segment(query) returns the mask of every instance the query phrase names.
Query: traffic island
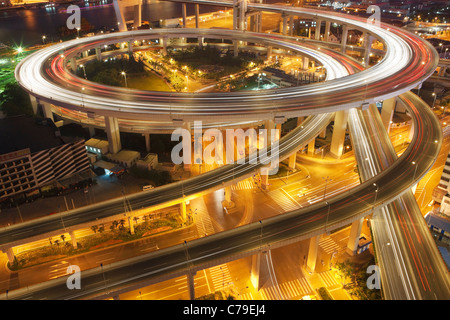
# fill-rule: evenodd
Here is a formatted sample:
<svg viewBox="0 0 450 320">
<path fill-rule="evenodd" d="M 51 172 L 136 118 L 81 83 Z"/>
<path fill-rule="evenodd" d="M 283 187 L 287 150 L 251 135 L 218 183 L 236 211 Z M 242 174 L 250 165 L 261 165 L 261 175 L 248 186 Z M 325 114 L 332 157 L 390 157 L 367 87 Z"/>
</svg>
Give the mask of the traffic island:
<svg viewBox="0 0 450 320">
<path fill-rule="evenodd" d="M 70 241 L 67 240 L 64 234 L 59 237 L 55 237 L 49 238 L 49 245 L 38 248 L 25 251 L 15 255 L 13 264 L 8 263 L 7 266 L 11 271 L 16 271 L 45 263 L 74 256 L 92 251 L 123 244 L 128 242 L 169 232 L 185 227 L 193 223 L 183 223 L 178 213 L 172 216 L 156 219 L 152 221 L 147 217 L 142 217 L 142 222 L 136 224 L 134 228 L 134 234 L 130 234 L 130 230 L 125 224 L 125 220 L 113 221 L 109 227 L 109 232 L 104 225 L 90 227 L 95 232 L 78 240 L 76 250 Z"/>
</svg>

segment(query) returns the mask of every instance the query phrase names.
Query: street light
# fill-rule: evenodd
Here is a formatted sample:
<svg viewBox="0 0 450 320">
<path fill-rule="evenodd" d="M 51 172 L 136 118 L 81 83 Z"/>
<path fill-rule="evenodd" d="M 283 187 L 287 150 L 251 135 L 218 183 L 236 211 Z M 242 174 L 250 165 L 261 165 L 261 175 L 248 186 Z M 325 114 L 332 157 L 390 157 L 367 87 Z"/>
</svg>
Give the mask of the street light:
<svg viewBox="0 0 450 320">
<path fill-rule="evenodd" d="M 85 88 L 83 87 L 80 89 L 82 90 L 81 95 L 82 101 L 82 105 L 84 108 L 84 97 L 83 96 Z"/>
<path fill-rule="evenodd" d="M 127 86 L 127 80 L 126 73 L 123 71 L 120 73 L 124 76 L 125 82 L 126 88 Z"/>
<path fill-rule="evenodd" d="M 376 183 L 372 183 L 374 184 L 372 185 L 376 187 L 374 200 L 373 207 L 374 209 L 375 205 L 376 202 L 379 189 L 379 187 Z"/>
<path fill-rule="evenodd" d="M 84 76 L 86 80 L 87 78 L 85 68 L 86 67 L 82 64 L 80 64 L 80 67 L 83 68 Z"/>
<path fill-rule="evenodd" d="M 415 179 L 416 174 L 417 170 L 417 166 L 418 167 L 416 163 L 416 161 L 415 163 L 413 160 L 412 165 L 415 165 L 415 168 L 413 178 L 413 182 Z"/>
<path fill-rule="evenodd" d="M 42 37 L 43 44 L 45 45 L 45 41 L 46 37 L 44 34 Z"/>
<path fill-rule="evenodd" d="M 432 106 L 432 108 L 434 108 L 437 95 L 433 92 L 432 95 L 434 98 Z"/>
<path fill-rule="evenodd" d="M 262 222 L 263 221 L 259 220 L 260 226 L 260 252 L 262 249 L 262 233 L 263 229 L 262 231 L 263 225 L 262 227 Z"/>
<path fill-rule="evenodd" d="M 332 181 L 333 180 L 328 177 L 330 176 L 325 177 L 327 178 L 323 177 L 321 178 L 325 180 L 325 186 L 323 199 L 325 200 L 327 187 L 327 183 L 328 181 Z"/>
</svg>

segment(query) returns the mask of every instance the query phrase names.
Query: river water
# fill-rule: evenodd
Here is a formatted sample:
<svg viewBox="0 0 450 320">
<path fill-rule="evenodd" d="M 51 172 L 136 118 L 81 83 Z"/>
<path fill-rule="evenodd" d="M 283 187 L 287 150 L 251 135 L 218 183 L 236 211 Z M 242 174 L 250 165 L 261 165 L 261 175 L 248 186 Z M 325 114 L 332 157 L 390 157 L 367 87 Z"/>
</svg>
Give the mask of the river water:
<svg viewBox="0 0 450 320">
<path fill-rule="evenodd" d="M 45 8 L 43 7 L 20 10 L 8 10 L 0 11 L 0 42 L 12 46 L 27 46 L 42 43 L 42 37 L 44 34 L 49 41 L 58 40 L 57 28 L 66 25 L 66 21 L 69 16 L 65 11 L 69 4 L 62 4 L 54 8 Z M 113 6 L 111 0 L 97 0 L 97 3 L 91 5 L 88 1 L 75 3 L 81 8 L 81 17 L 84 18 L 97 29 L 104 27 L 107 29 L 116 28 L 117 22 Z M 181 4 L 167 1 L 148 0 L 144 0 L 142 10 L 142 20 L 151 21 L 156 21 L 160 19 L 167 19 L 177 17 L 181 17 Z M 200 13 L 204 13 L 221 9 L 222 7 L 200 6 Z M 132 7 L 129 7 L 125 14 L 125 20 L 132 20 L 133 16 Z M 194 15 L 194 5 L 188 3 L 187 8 L 187 15 Z M 280 0 L 276 1 L 269 0 L 268 2 L 280 2 Z"/>
</svg>

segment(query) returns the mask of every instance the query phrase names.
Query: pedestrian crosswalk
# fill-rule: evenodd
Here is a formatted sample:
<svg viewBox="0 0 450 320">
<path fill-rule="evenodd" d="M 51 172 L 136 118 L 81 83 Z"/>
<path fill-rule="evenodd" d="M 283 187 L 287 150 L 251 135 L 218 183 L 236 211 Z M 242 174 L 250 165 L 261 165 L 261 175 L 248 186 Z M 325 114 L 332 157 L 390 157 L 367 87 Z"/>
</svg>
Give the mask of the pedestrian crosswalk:
<svg viewBox="0 0 450 320">
<path fill-rule="evenodd" d="M 288 193 L 281 188 L 270 192 L 267 194 L 285 211 L 289 211 L 300 208 L 301 207 Z"/>
<path fill-rule="evenodd" d="M 341 249 L 340 248 L 332 238 L 325 236 L 327 237 L 322 237 L 319 241 L 319 246 L 328 254 L 332 254 L 333 252 L 337 252 Z"/>
<path fill-rule="evenodd" d="M 240 295 L 239 295 L 238 299 L 241 300 L 255 300 L 255 298 L 254 298 L 252 293 L 250 292 L 246 292 L 248 293 L 244 293 Z"/>
<path fill-rule="evenodd" d="M 322 280 L 327 288 L 337 286 L 339 286 L 339 283 L 334 274 L 330 271 L 327 271 L 319 273 L 319 275 Z"/>
<path fill-rule="evenodd" d="M 243 190 L 250 190 L 254 188 L 254 186 L 255 186 L 252 178 L 249 178 L 238 182 L 237 184 L 233 184 L 230 188 L 234 191 Z"/>
<path fill-rule="evenodd" d="M 209 271 L 214 288 L 214 291 L 224 290 L 226 288 L 232 285 L 233 284 L 231 276 L 228 268 L 226 264 L 222 264 L 214 267 L 209 268 Z"/>
<path fill-rule="evenodd" d="M 65 261 L 61 261 L 57 263 L 56 264 L 49 267 L 49 279 L 54 279 L 68 275 L 67 274 L 67 269 L 69 266 L 70 265 L 69 262 Z"/>
<path fill-rule="evenodd" d="M 306 295 L 312 294 L 313 290 L 309 284 L 306 278 L 301 278 L 290 281 L 281 283 L 276 287 L 272 286 L 263 288 L 259 291 L 260 299 L 263 300 L 298 299 Z M 240 295 L 240 300 L 253 300 L 258 298 L 254 296 L 251 292 Z"/>
<path fill-rule="evenodd" d="M 203 202 L 202 205 L 196 205 L 196 208 L 194 212 L 195 223 L 196 227 L 199 237 L 210 235 L 215 233 L 214 227 L 213 226 L 209 215 L 205 205 Z"/>
</svg>

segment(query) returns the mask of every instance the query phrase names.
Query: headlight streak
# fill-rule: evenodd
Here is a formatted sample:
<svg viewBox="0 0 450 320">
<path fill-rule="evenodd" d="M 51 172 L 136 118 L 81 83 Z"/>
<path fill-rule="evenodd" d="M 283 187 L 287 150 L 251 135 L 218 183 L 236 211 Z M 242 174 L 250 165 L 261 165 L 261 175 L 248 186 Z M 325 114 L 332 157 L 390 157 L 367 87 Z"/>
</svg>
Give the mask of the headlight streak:
<svg viewBox="0 0 450 320">
<path fill-rule="evenodd" d="M 361 71 L 361 73 L 362 73 L 362 72 Z M 317 217 L 316 216 L 316 218 L 317 218 Z"/>
</svg>

